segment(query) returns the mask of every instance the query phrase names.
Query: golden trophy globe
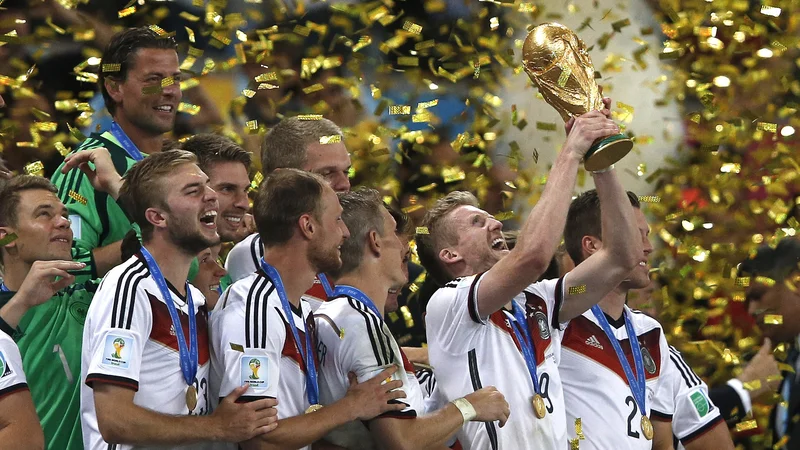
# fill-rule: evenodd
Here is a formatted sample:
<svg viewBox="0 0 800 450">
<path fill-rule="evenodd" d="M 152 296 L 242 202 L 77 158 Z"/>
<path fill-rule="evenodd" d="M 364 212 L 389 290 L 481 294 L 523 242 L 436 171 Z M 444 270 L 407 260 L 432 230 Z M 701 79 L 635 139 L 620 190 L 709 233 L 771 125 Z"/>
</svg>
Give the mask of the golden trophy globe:
<svg viewBox="0 0 800 450">
<path fill-rule="evenodd" d="M 547 103 L 557 110 L 566 123 L 569 118 L 579 116 L 589 111 L 603 109 L 602 95 L 594 78 L 594 68 L 584 43 L 574 32 L 565 26 L 555 23 L 545 23 L 532 28 L 523 45 L 523 66 L 530 79 L 538 88 Z M 623 133 L 596 140 L 584 157 L 584 169 L 591 171 L 603 170 L 620 160 L 632 149 L 633 141 Z"/>
</svg>

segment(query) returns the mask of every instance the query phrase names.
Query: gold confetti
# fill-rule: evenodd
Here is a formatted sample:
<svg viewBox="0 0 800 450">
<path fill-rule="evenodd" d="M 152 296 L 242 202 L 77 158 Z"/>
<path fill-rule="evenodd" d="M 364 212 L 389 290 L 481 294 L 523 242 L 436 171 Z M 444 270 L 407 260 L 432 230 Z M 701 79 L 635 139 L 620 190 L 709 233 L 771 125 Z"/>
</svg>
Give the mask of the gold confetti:
<svg viewBox="0 0 800 450">
<path fill-rule="evenodd" d="M 779 325 L 783 324 L 783 316 L 778 314 L 766 314 L 764 317 L 764 324 L 771 325 Z"/>
<path fill-rule="evenodd" d="M 555 123 L 551 123 L 539 122 L 537 120 L 536 124 L 536 128 L 539 130 L 548 131 L 554 131 L 558 128 L 557 127 Z"/>
<path fill-rule="evenodd" d="M 762 384 L 760 380 L 758 379 L 748 382 L 743 382 L 742 384 L 744 389 L 749 390 L 747 391 L 752 391 L 760 389 Z"/>
<path fill-rule="evenodd" d="M 419 66 L 419 59 L 418 57 L 410 56 L 402 56 L 397 58 L 397 61 L 398 65 L 402 66 L 406 66 L 415 67 Z"/>
<path fill-rule="evenodd" d="M 257 188 L 260 185 L 264 178 L 263 174 L 259 171 L 254 175 L 251 185 L 253 189 Z"/>
<path fill-rule="evenodd" d="M 70 152 L 71 150 L 65 146 L 62 142 L 55 142 L 54 146 L 61 156 L 67 156 Z"/>
<path fill-rule="evenodd" d="M 193 15 L 186 11 L 182 11 L 178 16 L 190 22 L 195 22 L 201 19 L 197 16 Z"/>
<path fill-rule="evenodd" d="M 573 286 L 569 287 L 568 292 L 569 295 L 575 295 L 585 293 L 587 289 L 586 290 L 586 285 L 581 285 L 577 286 Z"/>
<path fill-rule="evenodd" d="M 117 63 L 113 63 L 115 64 L 102 64 L 102 72 L 106 73 L 109 72 L 119 72 L 121 69 L 121 64 Z"/>
<path fill-rule="evenodd" d="M 763 285 L 770 286 L 774 286 L 776 282 L 775 280 L 765 276 L 757 276 L 755 279 L 756 283 L 765 284 Z"/>
<path fill-rule="evenodd" d="M 316 114 L 303 114 L 296 116 L 299 120 L 320 120 L 322 119 L 322 115 Z"/>
<path fill-rule="evenodd" d="M 201 107 L 197 105 L 194 105 L 189 103 L 181 102 L 178 106 L 178 111 L 180 112 L 184 112 L 190 115 L 195 115 L 200 112 Z"/>
<path fill-rule="evenodd" d="M 451 167 L 447 167 L 442 170 L 442 176 L 445 183 L 449 183 L 464 180 L 466 177 L 464 170 L 456 166 Z"/>
<path fill-rule="evenodd" d="M 749 287 L 750 285 L 750 277 L 736 277 L 734 281 L 735 286 L 740 287 Z"/>
<path fill-rule="evenodd" d="M 319 83 L 316 83 L 316 84 L 306 87 L 302 89 L 303 93 L 308 94 L 309 94 L 320 91 L 324 89 L 323 85 Z"/>
<path fill-rule="evenodd" d="M 568 66 L 564 66 L 560 68 L 562 69 L 562 70 L 557 82 L 558 86 L 560 87 L 564 87 L 568 81 L 571 75 L 571 68 Z"/>
<path fill-rule="evenodd" d="M 402 28 L 406 31 L 410 33 L 420 35 L 422 30 L 422 26 L 414 23 L 410 21 L 405 21 L 403 26 Z"/>
<path fill-rule="evenodd" d="M 737 432 L 740 432 L 755 429 L 758 427 L 757 422 L 754 420 L 750 420 L 742 422 L 736 424 L 735 428 Z"/>
<path fill-rule="evenodd" d="M 245 125 L 248 130 L 257 130 L 258 128 L 258 124 L 257 120 L 246 121 Z"/>
<path fill-rule="evenodd" d="M 518 9 L 519 12 L 527 12 L 532 13 L 537 11 L 537 7 L 535 3 L 520 3 Z"/>
<path fill-rule="evenodd" d="M 44 176 L 44 164 L 40 161 L 35 161 L 24 166 L 24 170 L 25 174 L 30 175 L 40 176 Z"/>
<path fill-rule="evenodd" d="M 135 6 L 132 6 L 128 7 L 118 11 L 118 18 L 123 18 L 131 15 L 135 13 L 136 12 L 136 8 Z"/>
<path fill-rule="evenodd" d="M 88 201 L 85 197 L 78 193 L 73 190 L 68 191 L 68 196 L 74 200 L 84 205 L 87 205 Z"/>
<path fill-rule="evenodd" d="M 162 88 L 159 84 L 154 86 L 149 86 L 142 88 L 142 94 L 145 95 L 152 95 L 159 94 L 162 92 Z"/>
<path fill-rule="evenodd" d="M 777 124 L 775 123 L 763 122 L 757 122 L 757 128 L 758 130 L 770 132 L 775 133 L 777 130 Z"/>
<path fill-rule="evenodd" d="M 194 43 L 196 42 L 195 37 L 194 31 L 190 28 L 185 26 L 185 31 L 186 31 L 188 36 L 189 42 Z"/>
<path fill-rule="evenodd" d="M 425 185 L 417 188 L 417 192 L 426 192 L 430 191 L 434 189 L 438 186 L 438 183 L 434 182 Z"/>
<path fill-rule="evenodd" d="M 174 84 L 175 82 L 174 78 L 171 76 L 167 77 L 166 77 L 161 80 L 160 85 L 162 88 L 170 86 Z"/>
<path fill-rule="evenodd" d="M 438 99 L 433 99 L 433 100 L 425 102 L 421 102 L 417 104 L 417 109 L 427 109 L 438 105 Z"/>
<path fill-rule="evenodd" d="M 251 98 L 255 96 L 256 93 L 257 92 L 251 89 L 244 89 L 241 94 L 248 98 Z"/>
<path fill-rule="evenodd" d="M 331 135 L 327 136 L 323 136 L 319 138 L 319 143 L 324 145 L 327 144 L 339 143 L 342 142 L 342 136 L 340 135 Z"/>
<path fill-rule="evenodd" d="M 393 106 L 389 106 L 389 114 L 392 115 L 407 115 L 411 113 L 411 107 L 407 105 L 391 105 Z"/>
<path fill-rule="evenodd" d="M 648 196 L 639 196 L 639 202 L 642 203 L 660 203 L 661 201 L 661 197 L 659 196 L 654 195 L 650 195 Z"/>
<path fill-rule="evenodd" d="M 152 31 L 159 35 L 161 37 L 165 37 L 171 35 L 168 33 L 163 29 L 157 25 L 149 25 L 148 28 Z"/>
<path fill-rule="evenodd" d="M 229 343 L 231 349 L 234 351 L 244 353 L 245 351 L 244 347 L 240 344 L 236 344 L 232 342 Z"/>
</svg>

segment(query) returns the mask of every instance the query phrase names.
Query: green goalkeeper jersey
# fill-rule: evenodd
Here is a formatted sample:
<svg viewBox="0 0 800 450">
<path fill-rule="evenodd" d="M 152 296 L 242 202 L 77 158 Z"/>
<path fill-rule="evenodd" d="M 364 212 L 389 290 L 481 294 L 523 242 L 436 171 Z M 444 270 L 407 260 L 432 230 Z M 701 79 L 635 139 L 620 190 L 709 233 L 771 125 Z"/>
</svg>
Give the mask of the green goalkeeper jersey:
<svg viewBox="0 0 800 450">
<path fill-rule="evenodd" d="M 52 181 L 58 189 L 58 196 L 68 209 L 76 250 L 85 257 L 75 261 L 87 263 L 86 269 L 74 273 L 78 284 L 97 278 L 94 268 L 92 250 L 122 240 L 132 226 L 130 221 L 114 198 L 105 193 L 96 191 L 84 173 L 78 169 L 74 169 L 65 174 L 61 173 L 62 164 L 53 176 Z M 101 134 L 93 134 L 81 143 L 73 152 L 103 147 L 107 148 L 118 173 L 125 174 L 136 162 L 124 149 L 116 138 L 109 131 Z"/>
<path fill-rule="evenodd" d="M 75 284 L 61 291 L 46 302 L 29 310 L 23 317 L 17 329 L 13 330 L 0 318 L 0 329 L 11 333 L 20 350 L 32 398 L 43 428 L 47 449 L 57 450 L 78 450 L 83 448 L 80 414 L 81 352 L 84 323 L 91 299 L 99 284 L 99 280 L 80 284 Z M 0 292 L 0 308 L 14 296 L 15 292 Z"/>
</svg>

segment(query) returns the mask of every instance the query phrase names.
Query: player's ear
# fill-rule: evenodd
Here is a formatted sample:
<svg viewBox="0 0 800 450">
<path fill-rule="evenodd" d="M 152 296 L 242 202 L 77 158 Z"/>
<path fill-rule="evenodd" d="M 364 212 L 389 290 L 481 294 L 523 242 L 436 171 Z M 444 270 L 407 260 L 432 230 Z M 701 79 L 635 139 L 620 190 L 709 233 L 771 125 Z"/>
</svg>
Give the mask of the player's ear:
<svg viewBox="0 0 800 450">
<path fill-rule="evenodd" d="M 153 225 L 154 228 L 167 228 L 167 214 L 161 210 L 157 208 L 148 208 L 145 212 L 145 217 L 149 223 Z"/>
<path fill-rule="evenodd" d="M 439 253 L 439 257 L 441 261 L 447 264 L 452 264 L 463 260 L 463 258 L 457 250 L 450 248 L 443 248 Z"/>
<path fill-rule="evenodd" d="M 373 229 L 368 232 L 367 237 L 367 246 L 371 250 L 376 257 L 380 257 L 382 247 L 381 249 L 380 237 L 377 231 Z"/>
<path fill-rule="evenodd" d="M 312 239 L 314 234 L 317 230 L 317 225 L 310 214 L 302 214 L 298 220 L 298 226 L 301 234 L 304 238 L 308 239 Z"/>
<path fill-rule="evenodd" d="M 12 227 L 0 227 L 0 243 L 2 243 L 2 248 L 6 249 L 7 252 L 10 249 L 15 247 L 16 236 Z"/>
<path fill-rule="evenodd" d="M 581 245 L 583 254 L 587 258 L 598 251 L 603 247 L 603 243 L 599 238 L 592 236 L 584 236 L 581 241 Z"/>
</svg>

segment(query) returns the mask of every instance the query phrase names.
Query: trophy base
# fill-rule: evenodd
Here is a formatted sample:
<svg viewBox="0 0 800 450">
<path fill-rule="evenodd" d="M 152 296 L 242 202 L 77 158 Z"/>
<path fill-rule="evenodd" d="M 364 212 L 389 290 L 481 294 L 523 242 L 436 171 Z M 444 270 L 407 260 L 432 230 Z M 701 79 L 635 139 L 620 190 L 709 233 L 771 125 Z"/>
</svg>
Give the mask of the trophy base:
<svg viewBox="0 0 800 450">
<path fill-rule="evenodd" d="M 620 160 L 629 153 L 633 146 L 633 141 L 624 134 L 616 134 L 596 141 L 585 155 L 584 164 L 585 169 L 589 171 L 596 171 L 605 169 Z"/>
</svg>

